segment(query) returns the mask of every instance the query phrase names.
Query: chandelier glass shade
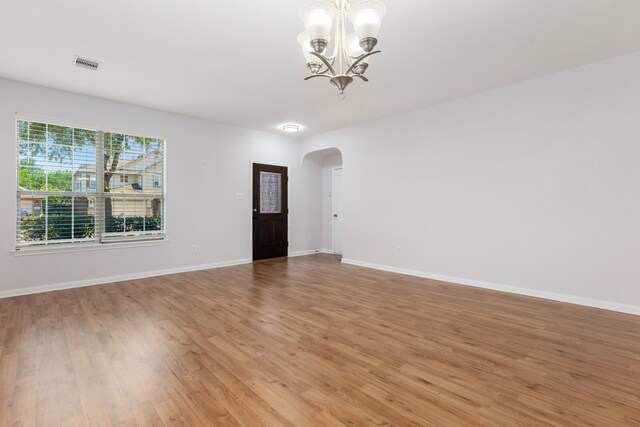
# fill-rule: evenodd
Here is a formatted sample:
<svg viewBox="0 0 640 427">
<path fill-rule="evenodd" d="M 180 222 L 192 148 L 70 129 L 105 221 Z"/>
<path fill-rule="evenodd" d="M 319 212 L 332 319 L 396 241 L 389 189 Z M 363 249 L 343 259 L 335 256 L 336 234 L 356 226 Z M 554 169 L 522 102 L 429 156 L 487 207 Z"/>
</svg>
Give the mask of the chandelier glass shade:
<svg viewBox="0 0 640 427">
<path fill-rule="evenodd" d="M 386 8 L 380 0 L 361 0 L 352 6 L 348 0 L 314 0 L 302 7 L 299 14 L 306 30 L 298 35 L 298 41 L 301 47 L 307 66 L 311 73 L 305 80 L 320 77 L 328 78 L 338 89 L 340 98 L 344 98 L 344 89 L 356 78 L 368 82 L 364 74 L 368 67 L 369 56 L 382 52 L 374 49 L 377 43 L 382 19 L 386 12 Z M 347 34 L 347 18 L 353 27 L 353 32 Z"/>
</svg>

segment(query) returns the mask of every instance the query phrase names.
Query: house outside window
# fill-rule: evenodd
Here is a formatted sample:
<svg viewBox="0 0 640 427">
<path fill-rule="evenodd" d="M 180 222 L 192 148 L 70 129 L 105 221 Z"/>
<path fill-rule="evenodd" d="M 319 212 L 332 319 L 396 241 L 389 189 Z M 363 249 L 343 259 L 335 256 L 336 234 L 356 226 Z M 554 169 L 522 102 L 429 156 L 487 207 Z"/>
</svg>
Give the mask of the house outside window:
<svg viewBox="0 0 640 427">
<path fill-rule="evenodd" d="M 16 250 L 31 246 L 69 244 L 101 244 L 164 238 L 164 188 L 161 184 L 164 176 L 164 151 L 165 143 L 164 139 L 93 129 L 86 129 L 28 119 L 19 117 L 17 121 L 18 170 Z M 147 180 L 154 182 L 153 186 L 143 186 Z"/>
</svg>

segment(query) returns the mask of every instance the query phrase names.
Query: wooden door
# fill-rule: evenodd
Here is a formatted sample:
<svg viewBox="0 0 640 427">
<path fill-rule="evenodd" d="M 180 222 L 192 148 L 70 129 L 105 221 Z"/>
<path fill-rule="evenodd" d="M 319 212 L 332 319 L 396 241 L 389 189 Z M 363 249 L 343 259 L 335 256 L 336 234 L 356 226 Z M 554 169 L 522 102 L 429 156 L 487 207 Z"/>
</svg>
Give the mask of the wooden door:
<svg viewBox="0 0 640 427">
<path fill-rule="evenodd" d="M 287 256 L 288 252 L 288 176 L 286 167 L 253 163 L 253 260 Z"/>
</svg>

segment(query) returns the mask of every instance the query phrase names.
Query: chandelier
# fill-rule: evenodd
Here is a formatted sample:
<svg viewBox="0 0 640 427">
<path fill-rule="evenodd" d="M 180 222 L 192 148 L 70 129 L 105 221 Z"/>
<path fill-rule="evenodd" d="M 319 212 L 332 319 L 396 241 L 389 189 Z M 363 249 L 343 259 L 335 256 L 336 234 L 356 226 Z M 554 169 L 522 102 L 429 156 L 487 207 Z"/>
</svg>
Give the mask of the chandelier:
<svg viewBox="0 0 640 427">
<path fill-rule="evenodd" d="M 298 37 L 307 65 L 312 74 L 304 80 L 320 77 L 329 78 L 331 83 L 338 88 L 340 100 L 344 98 L 344 89 L 357 78 L 368 81 L 364 74 L 368 67 L 368 60 L 370 56 L 381 52 L 380 50 L 373 50 L 378 42 L 377 38 L 382 19 L 386 12 L 386 6 L 379 0 L 362 0 L 351 6 L 349 0 L 314 0 L 301 8 L 299 15 L 306 29 Z M 346 34 L 346 18 L 351 22 L 354 32 Z M 330 46 L 332 28 L 334 29 L 333 44 Z"/>
</svg>

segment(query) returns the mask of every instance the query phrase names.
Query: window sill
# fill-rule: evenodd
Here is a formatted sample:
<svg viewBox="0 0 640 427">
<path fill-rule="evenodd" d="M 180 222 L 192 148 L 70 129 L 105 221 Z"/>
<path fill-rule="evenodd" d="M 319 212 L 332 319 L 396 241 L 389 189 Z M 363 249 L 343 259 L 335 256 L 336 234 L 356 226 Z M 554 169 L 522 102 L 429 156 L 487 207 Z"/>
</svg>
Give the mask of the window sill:
<svg viewBox="0 0 640 427">
<path fill-rule="evenodd" d="M 167 239 L 162 240 L 128 242 L 120 242 L 97 244 L 84 244 L 80 246 L 72 245 L 62 245 L 53 247 L 49 246 L 45 247 L 39 247 L 23 248 L 19 250 L 13 250 L 9 252 L 15 257 L 39 255 L 64 253 L 81 252 L 133 248 L 159 246 L 163 246 L 171 242 Z"/>
</svg>

